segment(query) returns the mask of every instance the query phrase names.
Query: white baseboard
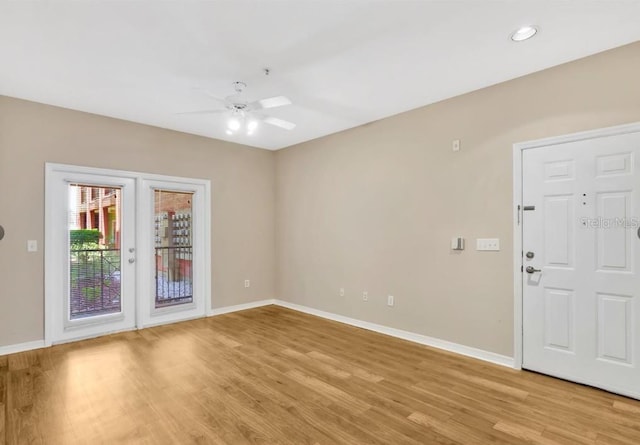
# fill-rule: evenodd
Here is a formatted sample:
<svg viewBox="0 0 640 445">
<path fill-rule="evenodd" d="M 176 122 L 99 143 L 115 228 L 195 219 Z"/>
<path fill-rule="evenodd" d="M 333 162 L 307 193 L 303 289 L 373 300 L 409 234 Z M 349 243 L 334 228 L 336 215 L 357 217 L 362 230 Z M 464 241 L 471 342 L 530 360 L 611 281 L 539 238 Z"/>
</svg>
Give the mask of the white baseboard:
<svg viewBox="0 0 640 445">
<path fill-rule="evenodd" d="M 213 316 L 225 314 L 244 310 L 256 308 L 264 306 L 276 304 L 277 300 L 273 299 L 266 299 L 253 302 L 217 308 L 213 308 L 206 316 Z"/>
<path fill-rule="evenodd" d="M 271 305 L 276 305 L 312 315 L 361 328 L 432 347 L 504 366 L 514 368 L 514 358 L 495 353 L 443 340 L 394 328 L 389 327 L 352 318 L 276 299 L 266 299 L 253 302 L 217 308 L 213 308 L 207 316 L 214 316 Z M 4 346 L 0 346 L 0 356 L 45 347 L 44 339 L 20 344 Z"/>
<path fill-rule="evenodd" d="M 489 362 L 499 365 L 512 368 L 514 367 L 514 362 L 513 358 L 499 354 L 451 342 L 402 330 L 360 320 L 284 301 L 276 299 L 274 304 L 294 310 L 365 329 L 421 344 Z"/>
<path fill-rule="evenodd" d="M 45 344 L 44 340 L 38 340 L 17 344 L 4 346 L 0 346 L 0 356 L 22 352 L 37 349 L 44 348 Z"/>
</svg>

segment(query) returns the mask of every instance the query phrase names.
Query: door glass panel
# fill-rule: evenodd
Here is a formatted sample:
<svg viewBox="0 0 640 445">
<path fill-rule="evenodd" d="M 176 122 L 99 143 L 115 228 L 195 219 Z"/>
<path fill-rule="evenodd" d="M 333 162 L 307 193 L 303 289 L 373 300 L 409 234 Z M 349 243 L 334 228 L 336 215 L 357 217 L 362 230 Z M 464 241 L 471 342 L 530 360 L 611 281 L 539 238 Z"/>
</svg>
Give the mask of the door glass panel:
<svg viewBox="0 0 640 445">
<path fill-rule="evenodd" d="M 192 234 L 192 211 L 193 193 L 161 190 L 154 190 L 155 258 L 155 308 L 162 308 L 177 305 L 193 303 L 193 274 L 192 263 L 193 259 Z"/>
<path fill-rule="evenodd" d="M 120 187 L 104 187 L 93 185 L 69 184 L 69 218 L 68 222 L 69 238 L 69 293 L 68 297 L 69 319 L 72 320 L 121 312 L 121 191 Z"/>
</svg>

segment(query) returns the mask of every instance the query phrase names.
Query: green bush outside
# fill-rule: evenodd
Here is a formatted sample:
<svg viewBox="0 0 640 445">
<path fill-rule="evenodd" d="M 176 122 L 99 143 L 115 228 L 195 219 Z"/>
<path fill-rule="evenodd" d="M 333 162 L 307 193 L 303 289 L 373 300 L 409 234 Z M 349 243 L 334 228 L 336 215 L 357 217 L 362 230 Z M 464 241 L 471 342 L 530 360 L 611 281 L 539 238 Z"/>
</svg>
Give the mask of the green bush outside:
<svg viewBox="0 0 640 445">
<path fill-rule="evenodd" d="M 70 230 L 70 244 L 71 250 L 83 250 L 96 249 L 100 248 L 99 241 L 103 234 L 96 229 L 78 229 L 74 230 Z"/>
</svg>

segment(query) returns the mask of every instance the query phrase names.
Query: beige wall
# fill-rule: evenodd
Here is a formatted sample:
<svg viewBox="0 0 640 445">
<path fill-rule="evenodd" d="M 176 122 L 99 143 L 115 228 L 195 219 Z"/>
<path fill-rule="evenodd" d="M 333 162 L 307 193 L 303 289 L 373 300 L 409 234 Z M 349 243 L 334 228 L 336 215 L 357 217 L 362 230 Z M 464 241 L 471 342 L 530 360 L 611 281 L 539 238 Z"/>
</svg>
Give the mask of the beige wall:
<svg viewBox="0 0 640 445">
<path fill-rule="evenodd" d="M 5 227 L 6 235 L 0 243 L 0 346 L 43 339 L 43 259 L 44 209 L 44 162 L 62 163 L 209 179 L 212 184 L 212 283 L 214 308 L 275 297 L 274 194 L 274 153 L 176 132 L 0 96 L 0 224 Z M 29 238 L 39 240 L 40 252 L 26 253 L 26 242 Z M 251 279 L 251 288 L 245 289 L 243 285 L 244 279 Z"/>
<path fill-rule="evenodd" d="M 213 304 L 217 307 L 275 297 L 316 308 L 508 355 L 512 354 L 512 143 L 640 120 L 640 42 L 628 46 L 274 153 L 166 130 L 0 96 L 0 222 L 8 232 L 0 245 L 0 346 L 43 338 L 43 254 L 26 252 L 26 239 L 37 239 L 43 246 L 44 162 L 55 162 L 212 179 Z M 477 252 L 472 248 L 476 237 L 500 237 L 501 252 Z M 457 234 L 467 238 L 468 249 L 458 255 L 449 251 L 449 239 Z M 462 140 L 462 151 L 452 153 L 451 140 Z M 396 306 L 390 309 L 385 304 L 387 294 L 396 296 Z M 243 279 L 252 279 L 252 287 L 244 290 Z M 362 302 L 363 290 L 369 291 L 369 302 Z M 180 152 L 183 161 L 175 163 L 174 152 Z M 343 298 L 338 293 L 340 286 L 347 291 Z"/>
<path fill-rule="evenodd" d="M 513 354 L 512 203 L 512 143 L 636 121 L 640 119 L 640 43 L 627 46 L 548 70 L 277 152 L 276 196 L 278 297 L 292 302 L 507 355 Z M 474 248 L 477 237 L 498 237 L 501 241 L 501 252 L 476 252 Z M 464 235 L 468 248 L 459 255 L 449 250 L 450 237 Z M 462 149 L 457 154 L 451 151 L 452 139 L 461 139 Z M 395 295 L 396 307 L 386 307 L 386 295 Z M 369 291 L 369 302 L 362 302 L 362 291 Z M 344 297 L 338 296 L 341 286 L 347 291 Z"/>
</svg>

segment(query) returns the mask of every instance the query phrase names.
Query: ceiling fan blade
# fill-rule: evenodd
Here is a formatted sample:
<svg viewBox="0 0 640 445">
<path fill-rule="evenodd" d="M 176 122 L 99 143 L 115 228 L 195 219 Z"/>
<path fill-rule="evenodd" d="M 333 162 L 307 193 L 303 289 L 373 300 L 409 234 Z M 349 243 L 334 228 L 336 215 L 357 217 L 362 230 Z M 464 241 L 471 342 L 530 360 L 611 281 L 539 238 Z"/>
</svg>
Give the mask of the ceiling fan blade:
<svg viewBox="0 0 640 445">
<path fill-rule="evenodd" d="M 193 87 L 192 90 L 204 93 L 206 96 L 222 104 L 226 107 L 229 103 L 226 99 L 220 98 L 216 96 L 207 89 L 198 87 Z"/>
<path fill-rule="evenodd" d="M 264 99 L 253 102 L 249 105 L 254 109 L 265 109 L 278 107 L 292 104 L 291 100 L 284 96 L 278 96 Z"/>
<path fill-rule="evenodd" d="M 223 109 L 217 109 L 215 110 L 201 110 L 197 111 L 183 112 L 176 113 L 174 114 L 183 115 L 203 115 L 210 114 L 208 115 L 215 114 L 223 113 L 229 110 Z"/>
<path fill-rule="evenodd" d="M 267 117 L 263 118 L 263 122 L 274 126 L 288 130 L 293 130 L 296 126 L 297 125 L 293 123 L 288 121 L 273 117 L 268 116 L 270 117 Z"/>
</svg>

